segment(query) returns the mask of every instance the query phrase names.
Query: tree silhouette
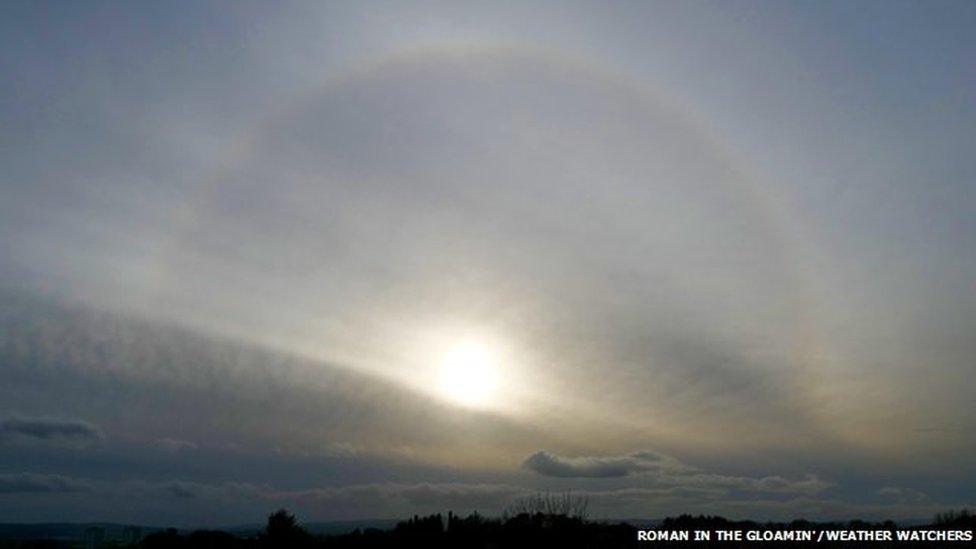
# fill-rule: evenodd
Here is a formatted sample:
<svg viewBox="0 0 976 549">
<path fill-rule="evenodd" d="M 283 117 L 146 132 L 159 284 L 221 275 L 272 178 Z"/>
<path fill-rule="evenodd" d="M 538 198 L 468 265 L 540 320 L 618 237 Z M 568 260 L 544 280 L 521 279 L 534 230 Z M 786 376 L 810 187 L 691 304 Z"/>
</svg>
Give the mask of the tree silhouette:
<svg viewBox="0 0 976 549">
<path fill-rule="evenodd" d="M 588 500 L 587 496 L 577 495 L 570 492 L 558 494 L 553 494 L 547 492 L 534 494 L 516 499 L 514 503 L 505 511 L 504 516 L 515 516 L 523 514 L 532 515 L 547 515 L 554 516 L 558 515 L 581 520 L 586 520 L 588 513 Z"/>
<path fill-rule="evenodd" d="M 314 540 L 308 532 L 298 524 L 296 517 L 285 509 L 280 509 L 269 515 L 266 529 L 260 536 L 260 540 L 263 546 L 271 548 L 298 548 L 311 546 Z"/>
<path fill-rule="evenodd" d="M 731 520 L 718 516 L 686 515 L 666 518 L 655 526 L 585 519 L 586 499 L 569 495 L 538 494 L 518 501 L 504 517 L 490 518 L 474 513 L 464 518 L 453 513 L 422 516 L 416 515 L 388 530 L 368 528 L 337 535 L 314 536 L 301 526 L 294 515 L 283 508 L 269 515 L 266 527 L 256 537 L 238 537 L 228 533 L 212 531 L 198 531 L 183 535 L 174 530 L 149 534 L 138 546 L 143 549 L 384 549 L 388 547 L 435 549 L 532 549 L 542 547 L 559 547 L 569 549 L 636 549 L 653 546 L 638 539 L 638 531 L 649 528 L 663 531 L 710 532 L 721 530 L 776 532 L 819 529 L 859 531 L 896 530 L 895 522 L 874 523 L 858 520 L 822 523 L 800 520 L 784 523 Z M 764 549 L 845 549 L 852 546 L 847 540 L 799 542 L 773 540 L 760 543 Z M 922 528 L 969 529 L 976 527 L 976 517 L 968 510 L 940 513 L 935 524 Z M 755 546 L 755 542 L 712 539 L 706 543 L 692 540 L 667 542 L 669 549 L 704 549 L 708 547 L 728 547 L 738 549 Z M 907 543 L 880 540 L 858 543 L 857 547 L 884 549 L 897 546 L 903 548 L 940 546 L 929 542 Z M 48 546 L 18 543 L 12 547 L 37 547 Z M 109 541 L 101 547 L 124 547 Z"/>
</svg>

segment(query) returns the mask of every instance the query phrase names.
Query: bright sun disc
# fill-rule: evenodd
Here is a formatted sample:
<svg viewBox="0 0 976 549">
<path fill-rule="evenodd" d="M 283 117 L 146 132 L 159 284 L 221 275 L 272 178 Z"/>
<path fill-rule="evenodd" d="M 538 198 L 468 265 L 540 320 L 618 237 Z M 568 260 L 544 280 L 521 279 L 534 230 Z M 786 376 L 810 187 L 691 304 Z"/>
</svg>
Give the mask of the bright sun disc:
<svg viewBox="0 0 976 549">
<path fill-rule="evenodd" d="M 484 405 L 492 394 L 498 382 L 495 362 L 491 352 L 483 346 L 473 343 L 465 343 L 452 348 L 445 356 L 441 364 L 440 380 L 442 391 L 450 398 L 460 403 L 468 405 Z"/>
</svg>

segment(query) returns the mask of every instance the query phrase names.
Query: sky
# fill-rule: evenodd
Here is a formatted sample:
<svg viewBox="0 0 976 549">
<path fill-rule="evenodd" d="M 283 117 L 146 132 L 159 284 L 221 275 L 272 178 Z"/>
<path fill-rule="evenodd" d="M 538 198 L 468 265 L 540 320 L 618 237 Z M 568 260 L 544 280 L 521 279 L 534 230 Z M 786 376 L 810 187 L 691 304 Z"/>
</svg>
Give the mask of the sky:
<svg viewBox="0 0 976 549">
<path fill-rule="evenodd" d="M 688 512 L 757 519 L 920 519 L 975 503 L 976 404 L 971 384 L 976 344 L 976 6 L 969 2 L 657 2 L 6 2 L 0 13 L 0 516 L 6 521 L 113 521 L 167 526 L 221 526 L 256 522 L 283 506 L 307 520 L 376 519 L 445 511 L 497 514 L 533 492 L 570 492 L 588 497 L 592 517 L 653 519 Z"/>
</svg>

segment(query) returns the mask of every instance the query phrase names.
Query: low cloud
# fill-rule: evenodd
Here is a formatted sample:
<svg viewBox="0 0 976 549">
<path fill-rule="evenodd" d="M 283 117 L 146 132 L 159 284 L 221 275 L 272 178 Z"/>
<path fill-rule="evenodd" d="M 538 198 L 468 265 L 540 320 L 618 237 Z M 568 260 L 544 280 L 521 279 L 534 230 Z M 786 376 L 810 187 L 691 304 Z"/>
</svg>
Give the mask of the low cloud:
<svg viewBox="0 0 976 549">
<path fill-rule="evenodd" d="M 545 476 L 567 478 L 603 478 L 624 477 L 629 475 L 671 467 L 680 466 L 675 460 L 652 452 L 639 452 L 624 456 L 596 457 L 562 457 L 544 451 L 540 451 L 528 457 L 523 463 L 523 467 Z"/>
<path fill-rule="evenodd" d="M 89 492 L 103 498 L 142 502 L 181 501 L 180 505 L 258 510 L 285 507 L 324 519 L 357 518 L 369 513 L 375 518 L 401 518 L 416 514 L 452 511 L 463 514 L 475 511 L 489 515 L 505 512 L 521 498 L 540 492 L 539 488 L 507 484 L 431 482 L 417 483 L 373 483 L 285 490 L 266 485 L 233 482 L 206 483 L 175 479 L 159 481 L 132 480 L 114 481 L 74 478 L 57 475 L 22 473 L 0 476 L 0 494 L 60 494 L 78 492 Z M 805 481 L 787 481 L 783 484 L 775 477 L 749 479 L 691 474 L 692 483 L 684 485 L 630 487 L 611 489 L 573 490 L 573 494 L 588 500 L 591 515 L 596 518 L 644 517 L 659 518 L 686 513 L 715 514 L 735 519 L 790 520 L 801 517 L 835 520 L 857 517 L 868 519 L 925 519 L 948 507 L 931 500 L 917 497 L 919 492 L 902 488 L 883 488 L 877 492 L 887 501 L 870 503 L 849 501 L 795 492 Z M 750 494 L 729 489 L 732 484 L 757 491 Z"/>
<path fill-rule="evenodd" d="M 52 493 L 69 493 L 86 492 L 91 490 L 91 485 L 85 481 L 59 475 L 24 473 L 16 474 L 0 474 L 0 494 Z"/>
<path fill-rule="evenodd" d="M 412 508 L 422 509 L 499 510 L 517 497 L 527 494 L 529 489 L 502 484 L 434 483 L 376 483 L 330 488 L 323 488 L 297 492 L 266 493 L 264 497 L 272 497 L 276 499 L 293 499 L 309 501 L 321 505 L 379 505 L 398 504 L 407 509 Z"/>
<path fill-rule="evenodd" d="M 15 441 L 84 444 L 91 444 L 101 441 L 104 437 L 103 432 L 96 426 L 83 420 L 46 417 L 34 417 L 11 416 L 0 419 L 0 442 Z"/>
<path fill-rule="evenodd" d="M 165 488 L 170 496 L 178 498 L 197 498 L 199 495 L 195 485 L 191 483 L 186 483 L 178 481 L 171 483 Z"/>
<path fill-rule="evenodd" d="M 918 503 L 931 501 L 928 495 L 922 492 L 910 488 L 898 487 L 885 487 L 878 490 L 877 494 L 892 501 L 903 503 Z"/>
<path fill-rule="evenodd" d="M 181 451 L 192 450 L 196 449 L 198 447 L 195 443 L 183 440 L 171 438 L 165 438 L 154 441 L 154 445 L 158 448 L 167 452 L 176 453 Z"/>
<path fill-rule="evenodd" d="M 524 467 L 543 476 L 562 478 L 615 478 L 641 475 L 643 481 L 658 487 L 674 487 L 688 490 L 717 491 L 723 493 L 736 492 L 786 494 L 817 494 L 832 486 L 830 482 L 821 479 L 812 474 L 800 479 L 790 479 L 779 476 L 751 477 L 714 474 L 685 464 L 674 458 L 654 452 L 644 451 L 621 456 L 604 456 L 564 457 L 541 451 L 528 457 L 523 463 Z"/>
<path fill-rule="evenodd" d="M 946 507 L 929 499 L 894 499 L 879 503 L 853 502 L 809 493 L 813 489 L 820 490 L 822 481 L 780 481 L 778 477 L 751 478 L 698 475 L 687 475 L 701 485 L 691 485 L 582 490 L 573 490 L 572 494 L 587 499 L 592 516 L 609 518 L 636 517 L 660 518 L 686 513 L 706 513 L 737 519 L 790 520 L 802 517 L 829 520 L 844 520 L 854 517 L 876 520 L 891 518 L 896 519 L 925 520 Z M 244 500 L 275 506 L 304 509 L 316 515 L 332 518 L 352 517 L 368 511 L 378 518 L 400 518 L 415 514 L 452 511 L 462 513 L 477 511 L 489 515 L 504 512 L 521 498 L 541 492 L 538 488 L 505 484 L 481 483 L 371 483 L 297 490 L 278 490 L 270 487 L 244 483 L 202 484 L 179 481 L 145 485 L 149 494 L 158 494 L 161 490 L 172 497 L 175 486 L 193 492 L 191 497 L 228 503 Z M 905 488 L 885 488 L 878 492 L 905 495 Z M 740 489 L 755 491 L 750 494 L 729 490 L 731 484 Z M 712 484 L 706 487 L 704 479 L 710 479 Z M 126 492 L 132 493 L 131 484 Z"/>
<path fill-rule="evenodd" d="M 801 479 L 791 479 L 779 476 L 752 477 L 710 474 L 702 472 L 696 472 L 668 478 L 657 479 L 685 486 L 695 486 L 724 489 L 731 491 L 750 493 L 783 494 L 801 494 L 810 495 L 819 494 L 835 484 L 821 479 L 815 475 L 808 475 Z"/>
</svg>

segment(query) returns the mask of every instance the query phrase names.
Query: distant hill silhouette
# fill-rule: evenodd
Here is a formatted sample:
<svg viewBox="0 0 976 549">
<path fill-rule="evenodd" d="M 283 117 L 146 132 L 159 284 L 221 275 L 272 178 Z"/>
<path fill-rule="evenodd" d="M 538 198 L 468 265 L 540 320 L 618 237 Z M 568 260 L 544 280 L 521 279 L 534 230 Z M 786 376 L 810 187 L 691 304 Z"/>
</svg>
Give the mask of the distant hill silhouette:
<svg viewBox="0 0 976 549">
<path fill-rule="evenodd" d="M 780 532 L 837 529 L 894 532 L 897 527 L 894 522 L 873 523 L 854 521 L 843 523 L 817 523 L 799 520 L 788 523 L 760 523 L 749 521 L 731 521 L 721 517 L 684 515 L 665 519 L 655 525 L 587 520 L 582 514 L 549 513 L 536 510 L 511 513 L 499 518 L 488 518 L 475 513 L 463 518 L 452 513 L 413 517 L 386 529 L 363 527 L 341 534 L 314 534 L 299 523 L 295 516 L 282 509 L 271 514 L 264 528 L 250 534 L 211 530 L 181 532 L 175 529 L 146 529 L 141 539 L 125 541 L 112 534 L 127 528 L 116 524 L 90 524 L 0 525 L 0 549 L 54 549 L 71 547 L 153 549 L 355 549 L 416 547 L 442 549 L 597 548 L 667 547 L 672 548 L 703 547 L 828 548 L 851 547 L 964 547 L 972 543 L 879 541 L 789 542 L 765 541 L 706 542 L 696 541 L 643 541 L 638 539 L 638 530 L 655 528 L 658 532 L 737 530 Z M 967 511 L 939 514 L 931 525 L 913 527 L 914 530 L 940 531 L 976 529 L 976 516 Z M 30 539 L 24 535 L 41 532 L 45 527 L 64 535 L 56 539 Z"/>
</svg>

